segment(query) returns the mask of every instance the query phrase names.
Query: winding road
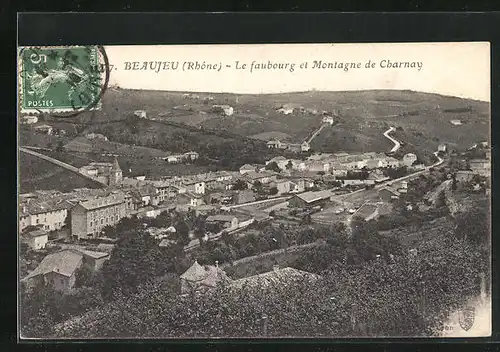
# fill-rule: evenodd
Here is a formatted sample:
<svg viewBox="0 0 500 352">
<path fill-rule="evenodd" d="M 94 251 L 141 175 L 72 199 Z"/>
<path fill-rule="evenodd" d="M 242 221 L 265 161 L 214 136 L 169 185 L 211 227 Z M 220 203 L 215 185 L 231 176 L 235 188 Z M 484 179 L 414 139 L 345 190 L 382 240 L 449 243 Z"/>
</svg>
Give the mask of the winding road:
<svg viewBox="0 0 500 352">
<path fill-rule="evenodd" d="M 390 150 L 391 154 L 392 152 L 396 152 L 399 149 L 401 145 L 400 142 L 395 139 L 388 134 L 396 130 L 395 128 L 391 126 L 388 130 L 383 133 L 384 136 L 394 143 L 394 147 Z"/>
</svg>

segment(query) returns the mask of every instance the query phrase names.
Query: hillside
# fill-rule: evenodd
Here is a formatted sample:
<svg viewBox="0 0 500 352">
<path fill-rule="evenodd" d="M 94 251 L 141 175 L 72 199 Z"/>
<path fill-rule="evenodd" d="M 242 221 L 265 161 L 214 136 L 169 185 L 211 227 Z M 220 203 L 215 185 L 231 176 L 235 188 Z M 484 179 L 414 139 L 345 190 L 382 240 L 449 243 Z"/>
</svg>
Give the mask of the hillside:
<svg viewBox="0 0 500 352">
<path fill-rule="evenodd" d="M 19 170 L 20 180 L 18 193 L 22 194 L 38 190 L 50 190 L 54 189 L 64 192 L 68 192 L 76 188 L 97 188 L 99 185 L 85 178 L 65 169 L 46 161 L 25 153 L 19 153 Z"/>
<path fill-rule="evenodd" d="M 177 124 L 181 123 L 203 129 L 224 130 L 236 134 L 263 140 L 265 136 L 282 136 L 292 142 L 300 142 L 310 134 L 321 122 L 323 111 L 336 116 L 334 126 L 325 129 L 313 142 L 313 148 L 329 151 L 344 150 L 348 151 L 365 150 L 386 151 L 391 144 L 380 136 L 388 126 L 400 127 L 398 137 L 407 142 L 433 152 L 440 142 L 444 142 L 464 147 L 486 138 L 489 133 L 489 103 L 433 94 L 408 91 L 390 91 L 322 92 L 317 91 L 293 93 L 254 95 L 250 94 L 206 93 L 191 94 L 175 92 L 126 90 L 114 88 L 107 91 L 103 103 L 103 110 L 86 114 L 78 118 L 81 122 L 94 124 L 115 120 L 120 120 L 138 110 L 147 110 L 148 117 Z M 210 111 L 213 104 L 228 104 L 234 108 L 234 114 L 230 116 L 223 116 Z M 285 105 L 294 108 L 294 112 L 287 116 L 276 110 Z M 459 119 L 464 123 L 460 126 L 453 126 L 449 121 L 453 119 Z"/>
</svg>

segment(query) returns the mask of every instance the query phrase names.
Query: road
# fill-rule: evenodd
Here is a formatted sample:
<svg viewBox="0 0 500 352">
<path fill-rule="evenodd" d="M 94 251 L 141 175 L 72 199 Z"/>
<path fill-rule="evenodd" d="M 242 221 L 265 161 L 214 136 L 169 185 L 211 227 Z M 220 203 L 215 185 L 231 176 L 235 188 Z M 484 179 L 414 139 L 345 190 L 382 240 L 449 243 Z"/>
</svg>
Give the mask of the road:
<svg viewBox="0 0 500 352">
<path fill-rule="evenodd" d="M 108 185 L 105 183 L 100 181 L 93 177 L 80 172 L 79 169 L 74 166 L 71 165 L 56 159 L 27 148 L 25 147 L 19 147 L 20 151 L 31 155 L 47 161 L 56 165 L 60 167 L 64 168 L 81 176 L 88 179 L 105 186 Z"/>
<path fill-rule="evenodd" d="M 229 211 L 229 210 L 238 208 L 261 204 L 278 201 L 279 200 L 287 200 L 291 198 L 293 196 L 282 196 L 284 197 L 279 197 L 262 200 L 249 202 L 248 203 L 244 203 L 233 205 L 225 206 L 221 207 L 221 210 Z"/>
<path fill-rule="evenodd" d="M 324 128 L 328 125 L 324 123 L 311 135 L 311 137 L 305 141 L 310 145 L 313 140 L 322 130 Z"/>
<path fill-rule="evenodd" d="M 401 145 L 400 142 L 395 139 L 388 134 L 396 130 L 395 129 L 395 128 L 391 126 L 387 131 L 383 133 L 384 136 L 394 143 L 394 147 L 392 148 L 390 152 L 395 152 L 399 149 Z"/>
<path fill-rule="evenodd" d="M 385 181 L 377 185 L 372 189 L 365 189 L 363 188 L 356 191 L 336 196 L 332 196 L 331 200 L 341 203 L 358 203 L 365 202 L 370 199 L 375 200 L 378 196 L 378 190 L 384 187 L 400 182 L 412 179 L 418 177 L 423 174 L 427 173 L 430 169 L 440 165 L 445 161 L 438 155 L 438 151 L 433 154 L 438 158 L 437 162 L 419 171 L 396 179 Z M 329 224 L 335 219 L 342 222 L 341 218 L 343 218 L 348 224 L 352 216 L 343 217 L 332 213 L 332 207 L 316 214 L 312 217 L 316 223 Z"/>
</svg>

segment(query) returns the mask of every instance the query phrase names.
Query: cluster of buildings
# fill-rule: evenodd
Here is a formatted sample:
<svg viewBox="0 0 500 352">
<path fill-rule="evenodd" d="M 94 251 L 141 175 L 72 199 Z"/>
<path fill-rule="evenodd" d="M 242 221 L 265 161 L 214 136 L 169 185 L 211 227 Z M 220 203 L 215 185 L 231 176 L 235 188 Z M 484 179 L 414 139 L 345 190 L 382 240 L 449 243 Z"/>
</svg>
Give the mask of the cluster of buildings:
<svg viewBox="0 0 500 352">
<path fill-rule="evenodd" d="M 275 149 L 288 150 L 288 151 L 297 153 L 300 152 L 308 152 L 311 148 L 310 144 L 306 141 L 305 141 L 301 143 L 291 143 L 283 142 L 277 139 L 273 139 L 273 140 L 267 142 L 267 147 L 270 149 Z"/>
<path fill-rule="evenodd" d="M 423 169 L 424 165 L 415 164 L 418 160 L 417 156 L 412 153 L 405 154 L 401 160 L 396 159 L 383 153 L 370 152 L 364 153 L 331 153 L 313 154 L 305 160 L 297 159 L 291 159 L 280 156 L 273 158 L 266 162 L 266 166 L 274 162 L 281 171 L 294 170 L 302 172 L 321 172 L 328 173 L 334 176 L 341 177 L 347 176 L 349 171 L 366 170 L 373 170 L 385 168 L 397 168 L 403 166 L 416 169 Z"/>
</svg>

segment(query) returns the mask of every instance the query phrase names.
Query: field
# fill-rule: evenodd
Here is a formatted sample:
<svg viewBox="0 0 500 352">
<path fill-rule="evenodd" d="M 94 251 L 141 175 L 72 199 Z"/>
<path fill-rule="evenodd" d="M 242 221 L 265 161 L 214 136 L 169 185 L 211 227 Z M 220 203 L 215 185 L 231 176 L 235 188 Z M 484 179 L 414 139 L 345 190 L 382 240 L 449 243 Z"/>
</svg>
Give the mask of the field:
<svg viewBox="0 0 500 352">
<path fill-rule="evenodd" d="M 69 192 L 75 188 L 94 188 L 99 187 L 99 185 L 63 168 L 57 166 L 49 162 L 24 153 L 19 153 L 19 193 L 26 193 L 38 190 L 49 190 L 53 189 L 65 192 Z"/>
<path fill-rule="evenodd" d="M 489 133 L 489 103 L 433 94 L 408 91 L 310 92 L 256 95 L 201 93 L 187 97 L 181 92 L 137 91 L 133 90 L 109 89 L 103 101 L 103 110 L 83 114 L 76 119 L 85 124 L 98 124 L 108 121 L 121 120 L 138 109 L 146 110 L 149 117 L 206 129 L 225 130 L 235 134 L 265 140 L 266 138 L 281 137 L 292 142 L 299 142 L 307 137 L 321 122 L 321 112 L 325 111 L 337 116 L 335 125 L 326 129 L 313 141 L 313 148 L 329 151 L 386 151 L 392 144 L 381 134 L 390 126 L 401 127 L 395 136 L 403 141 L 424 149 L 431 151 L 441 142 L 459 145 L 471 145 L 479 140 L 484 140 Z M 230 116 L 221 116 L 210 111 L 212 104 L 228 104 L 234 108 L 234 114 Z M 275 110 L 287 103 L 296 108 L 292 114 L 284 115 Z M 460 119 L 464 124 L 460 126 L 452 126 L 450 119 Z M 209 97 L 214 99 L 208 102 L 204 99 Z"/>
</svg>

